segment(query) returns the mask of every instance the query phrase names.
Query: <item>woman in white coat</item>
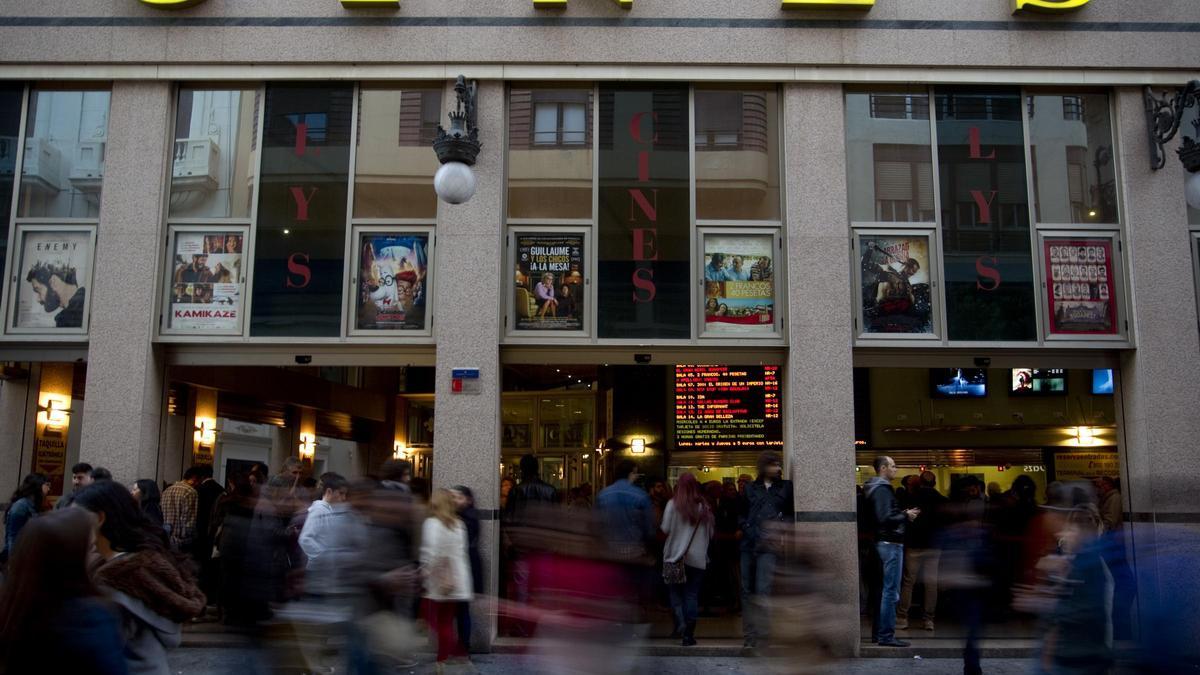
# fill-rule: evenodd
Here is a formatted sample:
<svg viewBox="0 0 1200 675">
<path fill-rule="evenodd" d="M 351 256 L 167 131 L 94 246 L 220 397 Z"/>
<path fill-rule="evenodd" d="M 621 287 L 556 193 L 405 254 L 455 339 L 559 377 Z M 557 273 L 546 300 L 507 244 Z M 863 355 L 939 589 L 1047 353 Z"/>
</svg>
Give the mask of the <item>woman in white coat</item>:
<svg viewBox="0 0 1200 675">
<path fill-rule="evenodd" d="M 458 516 L 453 495 L 448 489 L 438 489 L 430 500 L 430 516 L 423 522 L 420 554 L 429 622 L 437 638 L 437 661 L 439 665 L 451 658 L 466 658 L 456 632 L 456 618 L 460 603 L 470 602 L 472 598 L 472 582 L 468 552 L 468 538 L 465 525 Z"/>
</svg>

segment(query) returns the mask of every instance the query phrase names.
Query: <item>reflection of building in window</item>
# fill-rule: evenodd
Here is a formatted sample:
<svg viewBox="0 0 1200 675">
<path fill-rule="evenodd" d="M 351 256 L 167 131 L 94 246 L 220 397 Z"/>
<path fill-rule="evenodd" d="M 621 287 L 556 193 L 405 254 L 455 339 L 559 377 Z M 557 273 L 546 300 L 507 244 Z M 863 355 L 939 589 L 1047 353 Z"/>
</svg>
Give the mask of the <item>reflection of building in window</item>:
<svg viewBox="0 0 1200 675">
<path fill-rule="evenodd" d="M 1070 121 L 1082 121 L 1084 118 L 1084 99 L 1080 96 L 1062 96 L 1063 106 L 1063 119 Z"/>
<path fill-rule="evenodd" d="M 696 125 L 695 144 L 698 150 L 740 149 L 766 151 L 768 134 L 767 97 L 764 93 L 714 90 L 710 91 L 697 91 L 695 95 Z"/>
<path fill-rule="evenodd" d="M 1021 121 L 1020 98 L 1011 95 L 957 94 L 938 96 L 938 119 L 977 120 Z"/>
<path fill-rule="evenodd" d="M 425 147 L 431 145 L 436 138 L 440 117 L 441 91 L 404 91 L 401 97 L 399 116 L 399 145 L 403 147 L 408 146 L 418 146 Z"/>
<path fill-rule="evenodd" d="M 582 146 L 590 143 L 590 92 L 585 90 L 552 90 L 513 90 L 510 95 L 510 144 L 514 147 L 545 147 Z"/>
<path fill-rule="evenodd" d="M 1023 148 L 1011 146 L 994 146 L 997 160 L 984 163 L 969 158 L 967 146 L 963 146 L 954 161 L 942 164 L 941 169 L 944 224 L 947 230 L 1026 230 L 1028 226 L 1027 189 Z M 988 222 L 984 222 L 984 210 L 978 200 L 991 201 L 987 208 Z M 941 151 L 944 160 L 952 151 L 944 145 Z M 1020 234 L 1024 239 L 1024 245 L 1028 247 L 1028 236 Z"/>
<path fill-rule="evenodd" d="M 929 116 L 929 98 L 927 94 L 870 94 L 870 114 L 871 118 L 888 119 L 928 120 Z"/>
<path fill-rule="evenodd" d="M 909 222 L 930 221 L 934 219 L 934 203 L 932 166 L 929 146 L 923 145 L 875 144 L 873 148 L 874 155 L 875 193 L 875 219 L 880 222 Z"/>
<path fill-rule="evenodd" d="M 1088 151 L 1087 147 L 1070 146 L 1066 148 L 1067 162 L 1067 175 L 1069 199 L 1072 215 L 1072 222 L 1086 222 L 1089 210 L 1088 203 L 1091 191 L 1088 181 Z"/>
</svg>

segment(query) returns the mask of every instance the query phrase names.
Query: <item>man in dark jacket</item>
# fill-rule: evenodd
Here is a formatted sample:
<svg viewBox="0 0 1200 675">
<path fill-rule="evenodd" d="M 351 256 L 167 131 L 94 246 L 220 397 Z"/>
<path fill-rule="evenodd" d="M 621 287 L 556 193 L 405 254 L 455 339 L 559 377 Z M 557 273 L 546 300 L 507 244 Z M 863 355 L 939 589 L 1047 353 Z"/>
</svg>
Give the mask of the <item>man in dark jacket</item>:
<svg viewBox="0 0 1200 675">
<path fill-rule="evenodd" d="M 920 509 L 920 516 L 907 526 L 905 545 L 903 580 L 897 614 L 897 629 L 908 628 L 908 611 L 911 605 L 913 588 L 919 576 L 924 586 L 923 609 L 923 629 L 933 631 L 938 593 L 938 581 L 940 550 L 935 543 L 947 500 L 936 488 L 936 475 L 929 471 L 920 474 L 918 487 L 911 491 L 908 505 Z"/>
<path fill-rule="evenodd" d="M 879 456 L 874 461 L 876 476 L 867 482 L 864 491 L 865 503 L 871 510 L 875 527 L 876 547 L 882 566 L 882 590 L 879 611 L 873 623 L 873 641 L 883 646 L 908 647 L 909 643 L 895 639 L 896 613 L 902 574 L 905 530 L 907 522 L 915 520 L 921 509 L 913 508 L 901 511 L 891 483 L 899 471 L 891 457 Z"/>
<path fill-rule="evenodd" d="M 783 467 L 781 458 L 775 453 L 767 451 L 761 454 L 758 460 L 758 479 L 747 484 L 740 503 L 739 524 L 742 533 L 740 558 L 742 593 L 744 646 L 752 649 L 758 647 L 758 640 L 767 636 L 769 612 L 766 601 L 771 591 L 772 581 L 780 549 L 780 537 L 774 528 L 789 527 L 794 520 L 793 486 L 791 481 L 782 479 Z"/>
</svg>

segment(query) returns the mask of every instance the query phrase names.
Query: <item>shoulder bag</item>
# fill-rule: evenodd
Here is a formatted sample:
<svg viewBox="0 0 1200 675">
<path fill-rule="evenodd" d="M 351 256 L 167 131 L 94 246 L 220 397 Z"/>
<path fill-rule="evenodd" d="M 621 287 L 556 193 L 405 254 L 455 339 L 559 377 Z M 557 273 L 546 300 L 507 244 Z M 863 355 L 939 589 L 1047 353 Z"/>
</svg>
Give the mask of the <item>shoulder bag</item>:
<svg viewBox="0 0 1200 675">
<path fill-rule="evenodd" d="M 682 584 L 686 582 L 686 573 L 684 561 L 697 532 L 702 525 L 702 522 L 697 522 L 689 539 L 687 544 L 678 560 L 672 562 L 664 561 L 663 566 L 663 575 L 664 583 L 669 585 L 674 584 Z"/>
</svg>

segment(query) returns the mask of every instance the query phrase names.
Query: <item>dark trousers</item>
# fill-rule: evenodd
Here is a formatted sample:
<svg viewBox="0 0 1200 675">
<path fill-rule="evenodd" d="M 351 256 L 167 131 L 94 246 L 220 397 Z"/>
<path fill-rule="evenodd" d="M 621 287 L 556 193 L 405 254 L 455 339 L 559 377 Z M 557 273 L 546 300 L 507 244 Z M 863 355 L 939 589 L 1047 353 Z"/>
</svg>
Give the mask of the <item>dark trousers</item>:
<svg viewBox="0 0 1200 675">
<path fill-rule="evenodd" d="M 458 636 L 461 649 L 464 654 L 469 654 L 472 629 L 471 606 L 469 602 L 462 602 L 458 604 L 457 624 Z"/>
<path fill-rule="evenodd" d="M 743 630 L 746 640 L 754 640 L 767 637 L 769 633 L 769 609 L 766 605 L 766 601 L 771 591 L 775 568 L 777 563 L 777 556 L 774 552 L 764 551 L 759 552 L 742 550 L 740 561 L 742 588 Z"/>
<path fill-rule="evenodd" d="M 672 609 L 677 630 L 683 630 L 689 623 L 694 624 L 699 616 L 699 593 L 706 570 L 685 565 L 685 582 L 681 584 L 667 584 Z"/>
</svg>

